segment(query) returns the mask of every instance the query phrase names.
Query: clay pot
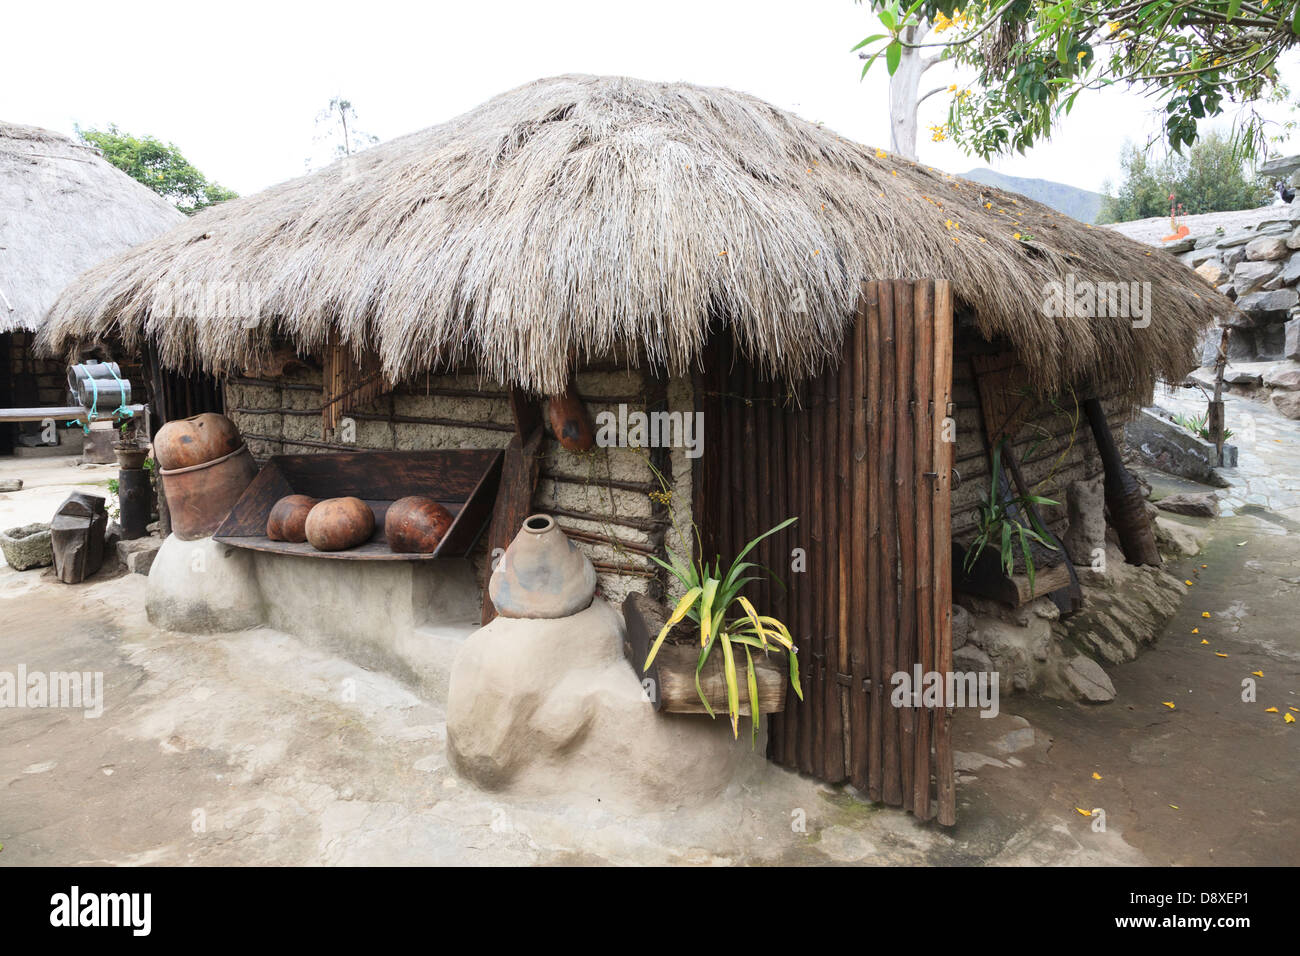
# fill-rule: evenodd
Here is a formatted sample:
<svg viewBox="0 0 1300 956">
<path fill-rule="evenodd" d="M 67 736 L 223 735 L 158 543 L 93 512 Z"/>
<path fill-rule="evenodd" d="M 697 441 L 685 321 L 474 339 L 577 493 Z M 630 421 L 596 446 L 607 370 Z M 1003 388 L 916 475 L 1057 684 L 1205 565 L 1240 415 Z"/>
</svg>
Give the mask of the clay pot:
<svg viewBox="0 0 1300 956">
<path fill-rule="evenodd" d="M 596 574 L 591 562 L 573 544 L 548 515 L 538 514 L 526 519 L 520 532 L 511 543 L 489 582 L 489 595 L 500 616 L 512 618 L 557 618 L 575 614 L 590 606 L 595 592 Z"/>
<path fill-rule="evenodd" d="M 454 521 L 450 512 L 435 499 L 423 496 L 407 496 L 393 503 L 387 511 L 385 519 L 385 533 L 390 549 L 396 553 L 434 553 Z"/>
<path fill-rule="evenodd" d="M 363 500 L 353 497 L 323 499 L 310 510 L 305 522 L 305 533 L 307 541 L 316 549 L 322 551 L 341 551 L 357 546 L 369 540 L 375 529 L 374 513 Z"/>
<path fill-rule="evenodd" d="M 595 443 L 594 427 L 587 407 L 570 387 L 564 394 L 549 398 L 547 404 L 547 414 L 552 433 L 561 446 L 569 451 L 580 452 L 589 450 Z"/>
<path fill-rule="evenodd" d="M 160 468 L 159 472 L 174 534 L 183 540 L 193 540 L 213 534 L 224 520 L 257 473 L 257 467 L 246 446 L 241 444 L 235 452 L 212 461 L 174 470 Z"/>
<path fill-rule="evenodd" d="M 113 447 L 120 469 L 137 470 L 142 468 L 149 454 L 149 447 L 133 442 L 115 442 Z"/>
<path fill-rule="evenodd" d="M 167 422 L 156 434 L 153 443 L 155 457 L 161 469 L 174 470 L 192 467 L 228 456 L 237 451 L 243 444 L 239 431 L 230 418 L 216 413 L 205 413 L 188 418 Z"/>
<path fill-rule="evenodd" d="M 318 499 L 306 495 L 294 494 L 279 499 L 273 507 L 268 517 L 266 533 L 271 540 L 299 543 L 307 541 L 305 527 L 307 517 L 314 506 L 318 503 Z"/>
</svg>

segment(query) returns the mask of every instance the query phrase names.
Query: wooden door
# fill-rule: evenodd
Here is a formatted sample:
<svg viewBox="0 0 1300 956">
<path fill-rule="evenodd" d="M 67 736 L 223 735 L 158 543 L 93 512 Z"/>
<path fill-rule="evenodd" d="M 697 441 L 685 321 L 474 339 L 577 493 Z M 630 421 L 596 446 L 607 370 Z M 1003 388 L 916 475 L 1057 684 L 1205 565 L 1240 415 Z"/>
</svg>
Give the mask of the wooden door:
<svg viewBox="0 0 1300 956">
<path fill-rule="evenodd" d="M 700 409 L 705 413 L 706 452 L 695 472 L 695 513 L 706 555 L 733 556 L 748 540 L 793 514 L 800 521 L 762 544 L 757 553 L 785 584 L 755 584 L 752 598 L 789 625 L 799 645 L 803 701 L 789 690 L 785 711 L 770 721 L 768 758 L 830 782 L 848 781 L 874 799 L 950 825 L 956 818 L 949 708 L 891 704 L 896 673 L 951 673 L 951 618 L 950 481 L 955 434 L 944 426 L 950 406 L 953 344 L 952 302 L 947 281 L 864 281 L 856 318 L 839 363 L 798 386 L 764 379 L 725 342 L 715 346 L 697 382 Z"/>
</svg>

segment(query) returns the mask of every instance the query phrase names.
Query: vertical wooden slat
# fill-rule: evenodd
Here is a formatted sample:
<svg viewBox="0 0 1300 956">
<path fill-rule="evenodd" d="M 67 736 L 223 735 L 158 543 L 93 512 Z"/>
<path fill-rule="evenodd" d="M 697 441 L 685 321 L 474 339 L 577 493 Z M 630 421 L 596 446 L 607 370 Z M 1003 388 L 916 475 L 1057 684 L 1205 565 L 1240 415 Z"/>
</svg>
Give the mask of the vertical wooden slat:
<svg viewBox="0 0 1300 956">
<path fill-rule="evenodd" d="M 827 675 L 828 566 L 825 520 L 825 503 L 826 487 L 824 479 L 826 464 L 823 424 L 828 411 L 826 398 L 828 378 L 824 372 L 811 383 L 811 403 L 807 417 L 809 440 L 811 526 L 813 542 L 810 557 L 810 570 L 815 587 L 809 590 L 812 597 L 811 632 L 814 659 L 812 723 L 813 772 L 820 778 L 825 779 L 826 767 L 825 754 Z"/>
<path fill-rule="evenodd" d="M 787 509 L 790 514 L 797 515 L 800 519 L 792 526 L 788 549 L 800 548 L 804 553 L 804 567 L 799 573 L 792 572 L 789 577 L 790 596 L 788 625 L 794 633 L 796 646 L 800 648 L 800 666 L 802 700 L 791 690 L 787 690 L 787 708 L 783 717 L 785 725 L 784 753 L 786 766 L 797 767 L 802 724 L 806 722 L 804 702 L 808 693 L 807 641 L 806 631 L 802 629 L 802 610 L 808 578 L 806 566 L 807 517 L 802 508 L 801 462 L 805 461 L 805 452 L 798 439 L 800 391 L 793 383 L 790 387 L 790 400 L 783 413 L 787 478 L 788 486 Z"/>
<path fill-rule="evenodd" d="M 839 680 L 841 651 L 845 640 L 841 625 L 842 602 L 840 564 L 840 474 L 841 466 L 839 455 L 841 409 L 841 384 L 847 371 L 842 356 L 826 381 L 826 413 L 822 418 L 822 485 L 824 489 L 823 535 L 824 545 L 824 563 L 822 567 L 827 589 L 824 625 L 824 666 L 825 670 L 824 719 L 825 781 L 838 782 L 844 778 L 844 729 L 842 699 L 844 689 Z"/>
<path fill-rule="evenodd" d="M 936 426 L 933 432 L 935 481 L 933 509 L 933 574 L 935 669 L 945 674 L 952 670 L 951 600 L 952 594 L 951 549 L 948 543 L 951 537 L 951 470 L 954 458 L 955 436 L 945 436 L 943 427 L 951 399 L 954 340 L 951 289 L 947 279 L 935 282 L 934 303 L 934 401 Z M 937 821 L 943 825 L 955 825 L 955 787 L 950 715 L 945 707 L 936 710 L 935 743 L 935 774 L 937 781 Z"/>
<path fill-rule="evenodd" d="M 891 691 L 890 681 L 897 668 L 897 532 L 892 457 L 895 446 L 895 329 L 894 286 L 892 282 L 882 282 L 880 286 L 881 315 L 879 349 L 880 355 L 880 456 L 877 460 L 877 480 L 879 488 L 879 573 L 878 578 L 877 639 L 882 646 L 880 681 L 882 698 Z M 899 710 L 887 702 L 883 706 L 882 800 L 892 806 L 902 803 L 902 789 L 899 746 Z"/>
<path fill-rule="evenodd" d="M 869 321 L 868 283 L 862 282 L 851 344 L 852 382 L 851 386 L 852 438 L 850 474 L 850 520 L 846 522 L 851 550 L 849 564 L 850 573 L 849 634 L 848 642 L 852 682 L 849 691 L 851 729 L 849 778 L 854 786 L 865 793 L 869 788 L 869 747 L 870 721 L 868 617 L 868 506 L 867 369 L 867 328 Z"/>
<path fill-rule="evenodd" d="M 803 529 L 802 541 L 808 566 L 801 582 L 799 617 L 801 632 L 800 646 L 807 649 L 801 656 L 802 673 L 807 675 L 804 690 L 805 702 L 801 709 L 798 748 L 800 771 L 814 773 L 814 741 L 818 710 L 817 660 L 815 656 L 818 647 L 815 626 L 815 610 L 818 594 L 816 586 L 816 526 L 813 505 L 813 451 L 810 426 L 818 407 L 814 384 L 808 382 L 802 390 L 802 405 L 796 421 L 799 447 L 799 479 L 801 524 Z"/>
<path fill-rule="evenodd" d="M 914 628 L 915 550 L 915 516 L 914 499 L 912 386 L 913 370 L 913 284 L 904 280 L 896 280 L 894 284 L 895 298 L 895 423 L 894 463 L 895 507 L 899 544 L 899 599 L 897 605 L 897 668 L 910 674 L 916 657 Z M 899 709 L 900 753 L 900 770 L 904 809 L 912 809 L 915 710 L 909 702 Z"/>
<path fill-rule="evenodd" d="M 886 683 L 882 678 L 883 659 L 882 655 L 880 602 L 881 552 L 881 484 L 879 478 L 879 463 L 883 457 L 880 428 L 881 328 L 882 283 L 874 280 L 867 284 L 866 368 L 867 372 L 866 395 L 868 455 L 866 465 L 869 546 L 867 552 L 866 585 L 867 607 L 864 620 L 867 628 L 868 666 L 870 676 L 868 750 L 868 796 L 873 800 L 882 800 L 882 746 Z"/>
<path fill-rule="evenodd" d="M 933 448 L 934 404 L 934 294 L 932 281 L 918 281 L 914 287 L 915 370 L 913 391 L 916 507 L 915 534 L 915 565 L 917 569 L 915 585 L 916 654 L 924 675 L 934 670 L 932 567 L 934 544 L 932 539 L 934 490 Z M 924 706 L 916 711 L 913 810 L 919 819 L 929 819 L 931 815 L 931 726 L 934 710 Z"/>
<path fill-rule="evenodd" d="M 788 517 L 785 499 L 787 487 L 785 479 L 785 455 L 782 416 L 780 405 L 781 381 L 775 378 L 769 383 L 767 391 L 769 402 L 766 436 L 770 478 L 771 514 L 776 524 Z M 789 528 L 773 536 L 773 561 L 767 565 L 787 587 L 773 586 L 768 589 L 772 597 L 771 605 L 778 620 L 790 622 L 789 611 L 790 580 L 788 561 Z M 768 756 L 777 761 L 783 752 L 785 723 L 779 715 L 774 715 L 769 721 Z"/>
</svg>

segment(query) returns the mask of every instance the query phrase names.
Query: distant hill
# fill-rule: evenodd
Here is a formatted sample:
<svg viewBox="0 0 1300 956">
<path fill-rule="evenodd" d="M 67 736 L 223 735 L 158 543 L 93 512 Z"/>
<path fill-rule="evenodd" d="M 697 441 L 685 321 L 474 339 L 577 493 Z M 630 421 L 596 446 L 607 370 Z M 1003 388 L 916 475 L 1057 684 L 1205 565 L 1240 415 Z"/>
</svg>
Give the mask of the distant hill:
<svg viewBox="0 0 1300 956">
<path fill-rule="evenodd" d="M 1085 223 L 1094 222 L 1100 210 L 1103 195 L 1050 180 L 1009 176 L 981 167 L 960 175 L 970 180 L 1021 194 L 1044 204 Z"/>
</svg>

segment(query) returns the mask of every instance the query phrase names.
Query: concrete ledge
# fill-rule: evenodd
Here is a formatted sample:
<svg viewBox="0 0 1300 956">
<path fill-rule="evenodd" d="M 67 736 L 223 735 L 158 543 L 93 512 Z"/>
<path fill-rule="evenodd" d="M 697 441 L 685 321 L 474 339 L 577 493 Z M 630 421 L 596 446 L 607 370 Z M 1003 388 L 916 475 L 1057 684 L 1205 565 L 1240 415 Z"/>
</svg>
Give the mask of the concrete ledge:
<svg viewBox="0 0 1300 956">
<path fill-rule="evenodd" d="M 1201 439 L 1172 421 L 1163 410 L 1140 409 L 1135 419 L 1126 426 L 1125 437 L 1128 447 L 1134 450 L 1143 461 L 1164 472 L 1218 487 L 1225 487 L 1225 480 L 1216 472 L 1215 449 L 1213 444 Z M 1224 444 L 1224 467 L 1233 468 L 1237 463 L 1237 449 L 1236 445 Z"/>
</svg>

